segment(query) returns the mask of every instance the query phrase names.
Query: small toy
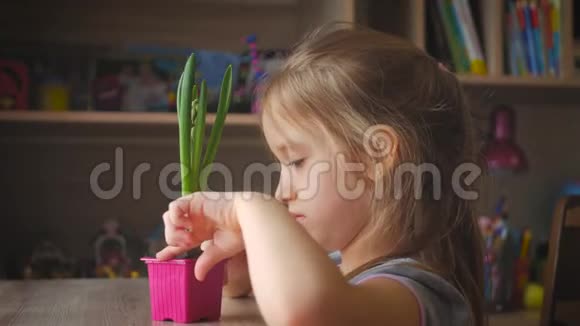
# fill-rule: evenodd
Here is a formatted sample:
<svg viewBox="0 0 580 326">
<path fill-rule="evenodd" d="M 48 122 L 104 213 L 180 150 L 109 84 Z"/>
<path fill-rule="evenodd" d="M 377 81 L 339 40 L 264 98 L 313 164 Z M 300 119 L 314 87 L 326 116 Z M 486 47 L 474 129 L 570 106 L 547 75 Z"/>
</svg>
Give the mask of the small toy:
<svg viewBox="0 0 580 326">
<path fill-rule="evenodd" d="M 93 82 L 93 92 L 95 109 L 101 111 L 116 111 L 120 110 L 123 97 L 123 90 L 121 82 L 118 76 L 109 74 L 108 75 L 96 78 Z"/>
<path fill-rule="evenodd" d="M 16 61 L 0 59 L 0 110 L 22 110 L 29 109 L 28 106 L 29 84 L 28 69 L 26 65 Z"/>
<path fill-rule="evenodd" d="M 205 80 L 202 80 L 199 89 L 194 80 L 195 72 L 195 55 L 191 54 L 187 61 L 178 85 L 177 96 L 177 105 L 179 129 L 179 138 L 182 194 L 186 195 L 205 188 L 210 166 L 217 152 L 231 98 L 232 88 L 232 69 L 231 65 L 226 69 L 222 82 L 216 116 L 204 154 L 202 158 L 202 147 L 204 142 L 208 92 Z M 147 257 L 140 259 L 147 264 L 149 280 L 152 319 L 157 321 L 170 320 L 181 323 L 198 321 L 202 319 L 211 320 L 216 320 L 220 318 L 222 289 L 224 281 L 224 262 L 220 262 L 210 270 L 205 280 L 201 282 L 196 279 L 193 271 L 197 259 L 191 258 L 162 261 Z"/>
<path fill-rule="evenodd" d="M 58 248 L 55 244 L 49 241 L 45 240 L 35 247 L 28 263 L 24 270 L 24 278 L 29 279 L 44 279 L 65 278 L 72 277 L 72 261 L 66 257 L 62 250 Z"/>
<path fill-rule="evenodd" d="M 105 277 L 109 278 L 126 277 L 130 276 L 130 269 L 129 271 L 130 261 L 127 252 L 127 242 L 125 238 L 121 233 L 119 229 L 119 223 L 115 220 L 109 220 L 104 223 L 101 234 L 96 239 L 94 243 L 95 251 L 96 275 L 98 277 Z"/>
<path fill-rule="evenodd" d="M 270 75 L 280 70 L 287 54 L 287 50 L 279 49 L 258 49 L 256 34 L 251 34 L 240 39 L 247 47 L 240 57 L 240 59 L 237 88 L 234 91 L 234 104 L 242 105 L 249 108 L 250 113 L 259 113 L 261 110 L 259 106 L 259 100 L 264 87 L 264 80 Z M 247 108 L 242 109 L 237 109 L 238 112 L 248 112 Z"/>
<path fill-rule="evenodd" d="M 166 111 L 169 105 L 168 92 L 168 84 L 158 76 L 150 62 L 141 62 L 138 66 L 138 72 L 134 71 L 132 66 L 125 66 L 121 72 L 120 76 L 120 80 L 124 90 L 122 102 L 122 109 L 129 111 Z"/>
<path fill-rule="evenodd" d="M 52 111 L 66 111 L 70 110 L 70 104 L 71 100 L 70 87 L 63 78 L 57 75 L 46 75 L 39 86 L 39 102 L 38 104 L 41 110 Z"/>
</svg>

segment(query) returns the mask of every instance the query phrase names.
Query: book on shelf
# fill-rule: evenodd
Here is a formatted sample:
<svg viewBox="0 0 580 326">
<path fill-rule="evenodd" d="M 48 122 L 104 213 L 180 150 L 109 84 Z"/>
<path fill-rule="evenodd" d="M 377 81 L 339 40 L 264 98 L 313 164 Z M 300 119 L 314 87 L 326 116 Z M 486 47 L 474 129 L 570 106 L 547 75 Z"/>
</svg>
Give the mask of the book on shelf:
<svg viewBox="0 0 580 326">
<path fill-rule="evenodd" d="M 469 64 L 469 71 L 479 75 L 483 75 L 487 74 L 487 70 L 480 39 L 475 29 L 475 25 L 470 6 L 467 0 L 453 0 L 453 8 L 456 14 L 455 15 L 460 27 L 462 38 L 466 47 Z"/>
<path fill-rule="evenodd" d="M 426 7 L 427 12 L 426 19 L 427 26 L 431 28 L 432 33 L 430 34 L 433 36 L 426 39 L 427 44 L 426 45 L 427 51 L 432 55 L 437 58 L 439 62 L 443 64 L 450 70 L 454 70 L 457 58 L 456 57 L 457 53 L 453 53 L 447 43 L 445 27 L 444 28 L 443 22 L 436 5 L 429 1 Z"/>
<path fill-rule="evenodd" d="M 509 74 L 513 76 L 524 76 L 529 75 L 539 77 L 547 76 L 554 77 L 559 76 L 560 54 L 560 0 L 506 0 L 505 17 L 506 26 L 505 30 L 506 60 Z"/>
<path fill-rule="evenodd" d="M 434 31 L 434 35 L 428 46 L 428 51 L 454 71 L 460 73 L 471 73 L 481 75 L 486 75 L 487 71 L 486 62 L 481 41 L 481 28 L 479 11 L 477 5 L 473 5 L 478 1 L 468 0 L 437 0 L 427 2 L 428 18 L 428 28 Z"/>
</svg>

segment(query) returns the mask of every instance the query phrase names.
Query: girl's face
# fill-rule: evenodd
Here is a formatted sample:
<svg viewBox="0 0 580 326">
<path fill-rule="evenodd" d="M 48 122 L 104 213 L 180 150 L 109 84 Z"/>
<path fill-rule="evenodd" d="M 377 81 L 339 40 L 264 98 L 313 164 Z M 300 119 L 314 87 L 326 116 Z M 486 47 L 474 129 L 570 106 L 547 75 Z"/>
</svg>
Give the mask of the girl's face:
<svg viewBox="0 0 580 326">
<path fill-rule="evenodd" d="M 364 186 L 363 180 L 347 170 L 340 165 L 342 155 L 340 150 L 322 130 L 311 132 L 295 127 L 266 113 L 263 116 L 263 129 L 268 145 L 280 163 L 280 180 L 275 194 L 276 198 L 287 205 L 289 211 L 316 241 L 328 251 L 341 250 L 347 246 L 361 231 L 369 221 L 369 196 Z"/>
</svg>

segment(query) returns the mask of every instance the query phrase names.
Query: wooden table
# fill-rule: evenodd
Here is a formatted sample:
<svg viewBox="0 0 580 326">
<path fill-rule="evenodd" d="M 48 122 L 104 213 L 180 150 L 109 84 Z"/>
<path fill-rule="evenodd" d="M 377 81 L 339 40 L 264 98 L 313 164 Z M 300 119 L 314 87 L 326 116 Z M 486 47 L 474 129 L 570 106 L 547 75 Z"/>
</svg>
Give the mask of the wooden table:
<svg viewBox="0 0 580 326">
<path fill-rule="evenodd" d="M 74 326 L 87 325 L 141 325 L 179 325 L 178 323 L 156 322 L 151 320 L 149 297 L 149 290 L 146 278 L 140 279 L 118 279 L 114 280 L 100 279 L 42 280 L 34 281 L 0 281 L 0 325 L 21 325 L 62 326 L 69 325 Z M 196 325 L 234 325 L 238 326 L 255 325 L 264 325 L 254 300 L 250 298 L 244 299 L 232 299 L 224 298 L 222 305 L 222 317 L 219 322 L 207 323 L 200 323 Z"/>
<path fill-rule="evenodd" d="M 39 325 L 43 326 L 88 325 L 155 325 L 159 326 L 178 325 L 177 323 L 159 322 L 152 321 L 150 316 L 149 293 L 147 279 L 119 279 L 115 280 L 97 279 L 46 280 L 32 281 L 0 281 L 0 325 Z M 219 322 L 207 323 L 199 323 L 195 325 L 265 325 L 253 298 L 239 299 L 224 298 L 222 305 L 222 317 Z M 518 313 L 495 314 L 490 316 L 490 326 L 516 325 L 534 326 L 539 324 L 539 317 L 537 313 L 516 312 Z"/>
</svg>

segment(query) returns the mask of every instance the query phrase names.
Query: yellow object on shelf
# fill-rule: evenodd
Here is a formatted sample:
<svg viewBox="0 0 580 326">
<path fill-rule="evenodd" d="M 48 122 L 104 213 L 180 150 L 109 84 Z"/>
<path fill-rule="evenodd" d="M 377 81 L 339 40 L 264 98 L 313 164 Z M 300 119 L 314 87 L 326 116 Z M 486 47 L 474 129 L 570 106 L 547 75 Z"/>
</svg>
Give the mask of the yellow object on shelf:
<svg viewBox="0 0 580 326">
<path fill-rule="evenodd" d="M 528 309 L 532 310 L 541 309 L 544 295 L 544 289 L 540 284 L 536 283 L 529 283 L 526 287 L 524 295 L 524 306 Z"/>
<path fill-rule="evenodd" d="M 486 66 L 485 61 L 481 60 L 475 60 L 470 63 L 470 68 L 472 73 L 479 75 L 487 75 L 487 70 Z"/>
<path fill-rule="evenodd" d="M 70 108 L 70 92 L 68 88 L 65 84 L 57 82 L 50 82 L 40 86 L 40 104 L 42 110 L 51 111 L 68 111 Z"/>
</svg>

